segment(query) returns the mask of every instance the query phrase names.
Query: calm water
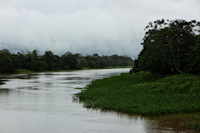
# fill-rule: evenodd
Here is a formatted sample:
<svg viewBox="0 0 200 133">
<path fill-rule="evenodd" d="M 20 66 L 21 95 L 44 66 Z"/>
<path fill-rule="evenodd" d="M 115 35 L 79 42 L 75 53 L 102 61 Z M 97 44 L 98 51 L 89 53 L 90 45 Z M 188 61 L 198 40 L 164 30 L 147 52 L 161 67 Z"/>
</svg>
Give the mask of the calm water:
<svg viewBox="0 0 200 133">
<path fill-rule="evenodd" d="M 130 116 L 113 112 L 102 112 L 98 110 L 87 109 L 83 107 L 83 104 L 73 101 L 73 94 L 80 92 L 80 90 L 74 89 L 83 87 L 89 84 L 93 79 L 103 78 L 118 75 L 125 72 L 129 72 L 130 69 L 115 69 L 93 70 L 84 70 L 68 72 L 58 72 L 46 73 L 14 75 L 11 77 L 6 77 L 0 81 L 0 133 L 136 133 L 167 132 L 167 130 L 161 129 L 156 125 L 155 121 L 140 117 L 136 116 Z"/>
</svg>

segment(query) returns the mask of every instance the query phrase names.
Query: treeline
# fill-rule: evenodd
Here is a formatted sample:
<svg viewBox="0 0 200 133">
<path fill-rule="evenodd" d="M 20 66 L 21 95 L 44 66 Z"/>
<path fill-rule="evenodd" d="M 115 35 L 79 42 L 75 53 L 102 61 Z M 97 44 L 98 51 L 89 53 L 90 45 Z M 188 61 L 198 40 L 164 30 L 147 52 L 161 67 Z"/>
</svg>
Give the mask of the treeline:
<svg viewBox="0 0 200 133">
<path fill-rule="evenodd" d="M 132 66 L 134 62 L 133 61 L 130 57 L 124 56 L 113 55 L 111 56 L 100 56 L 97 54 L 90 55 L 84 56 L 78 53 L 74 54 L 67 52 L 61 56 L 55 55 L 50 51 L 46 51 L 44 55 L 39 55 L 39 51 L 38 50 L 34 50 L 31 52 L 28 51 L 26 54 L 18 52 L 19 53 L 10 53 L 10 51 L 6 49 L 2 49 L 4 50 L 0 50 L 0 74 L 11 73 L 16 73 L 17 69 L 29 69 L 29 70 L 38 72 L 41 71 L 52 71 L 63 70 L 76 69 L 80 69 L 85 67 L 90 68 L 103 68 L 107 67 L 124 66 Z"/>
<path fill-rule="evenodd" d="M 185 73 L 189 73 L 200 74 L 200 34 L 199 36 L 200 30 L 200 23 L 195 20 L 190 21 L 182 20 L 167 20 L 161 19 L 163 20 L 159 20 L 152 22 L 150 22 L 148 26 L 145 28 L 146 32 L 142 42 L 143 48 L 138 57 L 135 61 L 135 65 L 132 70 L 135 72 L 142 71 L 146 70 L 155 73 L 170 74 Z"/>
</svg>

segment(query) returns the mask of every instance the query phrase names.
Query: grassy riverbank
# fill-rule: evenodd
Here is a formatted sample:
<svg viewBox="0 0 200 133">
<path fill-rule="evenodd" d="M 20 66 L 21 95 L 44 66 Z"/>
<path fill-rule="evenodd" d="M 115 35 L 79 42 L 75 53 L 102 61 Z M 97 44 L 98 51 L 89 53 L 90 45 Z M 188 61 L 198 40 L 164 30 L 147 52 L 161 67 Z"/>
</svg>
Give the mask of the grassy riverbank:
<svg viewBox="0 0 200 133">
<path fill-rule="evenodd" d="M 166 76 L 161 75 L 157 74 L 152 74 L 149 72 L 139 72 L 131 75 L 127 74 L 121 74 L 120 76 L 103 79 L 101 79 L 94 81 L 80 93 L 76 95 L 80 100 L 84 102 L 84 106 L 90 108 L 99 108 L 107 110 L 113 110 L 126 113 L 147 116 L 158 116 L 168 114 L 176 114 L 187 113 L 200 112 L 200 75 L 185 74 Z M 181 126 L 185 127 L 183 122 Z M 198 123 L 196 125 L 200 126 Z"/>
</svg>

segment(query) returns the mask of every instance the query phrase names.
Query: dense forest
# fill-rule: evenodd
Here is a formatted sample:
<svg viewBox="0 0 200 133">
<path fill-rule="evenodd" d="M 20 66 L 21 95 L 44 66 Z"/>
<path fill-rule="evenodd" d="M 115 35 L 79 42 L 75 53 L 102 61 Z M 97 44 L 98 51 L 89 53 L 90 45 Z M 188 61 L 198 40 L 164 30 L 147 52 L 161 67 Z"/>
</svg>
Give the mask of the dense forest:
<svg viewBox="0 0 200 133">
<path fill-rule="evenodd" d="M 154 73 L 168 74 L 189 73 L 200 74 L 200 34 L 199 36 L 200 30 L 200 23 L 195 20 L 190 21 L 182 20 L 167 20 L 161 19 L 163 20 L 159 20 L 152 22 L 150 22 L 148 26 L 145 28 L 146 32 L 142 42 L 143 48 L 138 57 L 135 61 L 135 65 L 133 68 L 133 72 L 144 71 L 150 71 Z"/>
<path fill-rule="evenodd" d="M 20 53 L 20 52 L 11 54 L 10 51 L 6 49 L 2 49 L 4 50 L 0 50 L 0 74 L 11 73 L 15 73 L 19 69 L 27 69 L 33 71 L 39 72 L 40 71 L 52 71 L 63 70 L 76 69 L 80 69 L 85 67 L 90 68 L 103 68 L 107 67 L 124 66 L 133 66 L 134 61 L 130 58 L 131 57 L 114 55 L 110 56 L 100 56 L 97 54 L 82 56 L 83 55 L 77 53 L 75 54 L 68 52 L 60 56 L 56 55 L 54 55 L 52 51 L 46 51 L 44 55 L 39 55 L 39 51 L 37 50 L 33 50 L 32 52 L 28 51 L 27 50 L 26 55 L 24 52 Z"/>
</svg>

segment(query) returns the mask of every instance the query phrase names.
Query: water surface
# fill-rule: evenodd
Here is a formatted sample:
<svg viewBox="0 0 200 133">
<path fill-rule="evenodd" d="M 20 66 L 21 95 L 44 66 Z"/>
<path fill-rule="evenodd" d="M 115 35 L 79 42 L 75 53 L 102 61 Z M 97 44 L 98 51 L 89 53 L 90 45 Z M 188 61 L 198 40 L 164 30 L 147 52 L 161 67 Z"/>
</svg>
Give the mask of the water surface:
<svg viewBox="0 0 200 133">
<path fill-rule="evenodd" d="M 171 129 L 168 128 L 164 129 L 160 129 L 157 125 L 155 121 L 145 118 L 137 116 L 131 116 L 114 112 L 103 112 L 99 110 L 95 110 L 84 108 L 82 103 L 73 102 L 73 95 L 81 91 L 74 88 L 81 88 L 89 84 L 92 80 L 102 78 L 119 75 L 119 74 L 124 72 L 128 73 L 130 69 L 124 68 L 122 69 L 114 69 L 92 70 L 85 70 L 66 72 L 53 72 L 47 73 L 25 74 L 7 76 L 0 80 L 0 133 L 137 133 L 170 132 Z"/>
</svg>

